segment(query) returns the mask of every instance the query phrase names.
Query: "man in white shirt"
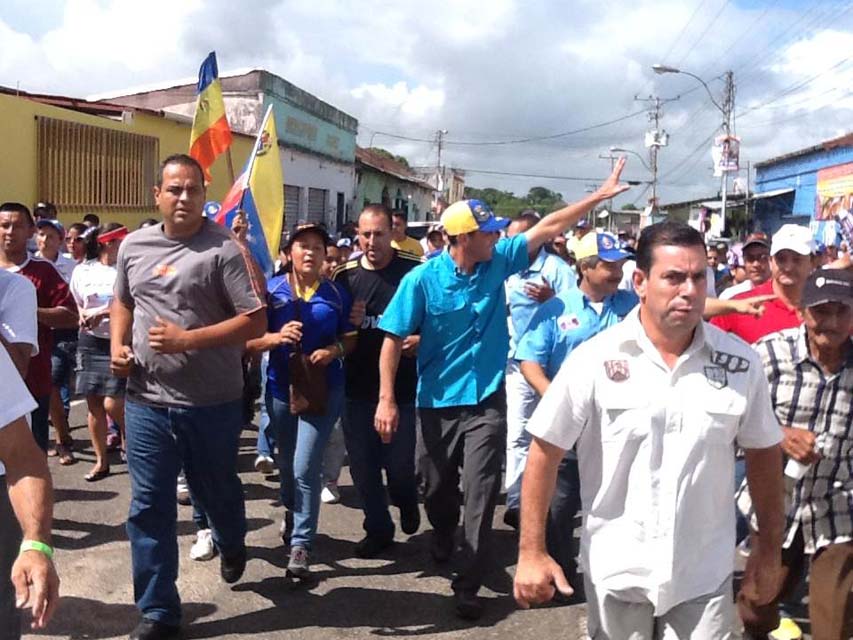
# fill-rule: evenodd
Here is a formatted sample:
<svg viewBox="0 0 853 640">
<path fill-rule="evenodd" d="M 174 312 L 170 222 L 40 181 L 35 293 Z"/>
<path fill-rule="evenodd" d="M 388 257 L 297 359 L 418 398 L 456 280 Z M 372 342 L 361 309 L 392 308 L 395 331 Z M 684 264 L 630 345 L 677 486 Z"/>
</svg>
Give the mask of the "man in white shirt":
<svg viewBox="0 0 853 640">
<path fill-rule="evenodd" d="M 639 241 L 634 282 L 641 306 L 623 321 L 577 348 L 564 363 L 527 426 L 533 437 L 522 490 L 522 527 L 514 595 L 522 607 L 552 599 L 556 588 L 568 596 L 573 592 L 558 565 L 546 554 L 545 521 L 559 463 L 567 450 L 577 444 L 584 522 L 580 548 L 588 606 L 588 627 L 591 638 L 728 638 L 733 626 L 732 578 L 735 523 L 733 503 L 735 442 L 745 449 L 750 484 L 762 488 L 755 509 L 767 538 L 754 551 L 757 569 L 747 574 L 744 588 L 760 602 L 773 597 L 780 572 L 779 546 L 784 523 L 781 478 L 781 432 L 773 414 L 761 362 L 746 344 L 701 321 L 705 298 L 706 258 L 702 237 L 693 229 L 680 223 L 665 222 L 646 228 Z"/>
<path fill-rule="evenodd" d="M 0 269 L 0 342 L 6 349 L 21 377 L 26 377 L 30 358 L 39 353 L 37 336 L 36 291 L 34 285 L 24 276 Z"/>
</svg>

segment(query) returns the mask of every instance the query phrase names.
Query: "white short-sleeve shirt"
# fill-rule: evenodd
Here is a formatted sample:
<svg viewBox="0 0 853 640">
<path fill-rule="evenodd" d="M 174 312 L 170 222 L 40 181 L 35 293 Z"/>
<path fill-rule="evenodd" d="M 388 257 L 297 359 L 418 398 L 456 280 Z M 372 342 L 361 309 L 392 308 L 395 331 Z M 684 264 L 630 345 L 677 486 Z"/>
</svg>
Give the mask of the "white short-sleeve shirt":
<svg viewBox="0 0 853 640">
<path fill-rule="evenodd" d="M 701 322 L 690 346 L 670 370 L 645 334 L 636 309 L 623 322 L 599 334 L 572 352 L 548 389 L 526 427 L 531 434 L 566 450 L 577 444 L 584 523 L 581 542 L 581 564 L 597 589 L 626 601 L 651 602 L 658 616 L 680 603 L 714 592 L 733 571 L 735 526 L 733 505 L 735 444 L 748 448 L 766 448 L 781 442 L 781 431 L 772 410 L 761 361 L 745 342 Z"/>
<path fill-rule="evenodd" d="M 8 343 L 22 343 L 32 345 L 31 355 L 35 357 L 38 353 L 37 299 L 35 287 L 29 279 L 23 276 L 0 268 L 0 333 Z"/>
<path fill-rule="evenodd" d="M 6 349 L 0 345 L 0 379 L 2 383 L 0 387 L 0 429 L 5 428 L 15 420 L 28 415 L 35 409 L 37 405 L 25 384 Z M 0 460 L 0 476 L 5 475 L 5 468 Z"/>
<path fill-rule="evenodd" d="M 117 272 L 115 266 L 103 264 L 99 260 L 93 259 L 82 263 L 75 269 L 71 278 L 69 288 L 82 317 L 87 317 L 104 310 L 108 310 L 112 300 Z M 104 318 L 93 330 L 85 330 L 85 332 L 100 338 L 110 339 L 110 327 L 108 318 Z"/>
</svg>

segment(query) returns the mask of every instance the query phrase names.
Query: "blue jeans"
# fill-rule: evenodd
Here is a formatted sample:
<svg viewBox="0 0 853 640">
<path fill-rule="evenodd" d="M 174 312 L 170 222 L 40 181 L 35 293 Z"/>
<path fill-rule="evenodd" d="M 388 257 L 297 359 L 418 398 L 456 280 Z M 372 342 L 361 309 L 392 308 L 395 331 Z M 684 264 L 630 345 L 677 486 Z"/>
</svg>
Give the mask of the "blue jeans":
<svg viewBox="0 0 853 640">
<path fill-rule="evenodd" d="M 271 403 L 272 397 L 268 389 L 267 380 L 267 372 L 269 361 L 269 353 L 265 352 L 262 357 L 261 362 L 261 396 L 262 400 L 260 408 L 259 425 L 257 444 L 257 454 L 271 458 L 275 457 L 276 438 L 275 429 L 272 428 L 267 406 Z"/>
<path fill-rule="evenodd" d="M 411 404 L 399 406 L 399 423 L 397 431 L 389 444 L 383 444 L 374 427 L 374 417 L 377 404 L 369 401 L 347 400 L 343 424 L 346 447 L 349 455 L 350 469 L 354 484 L 359 493 L 364 513 L 363 528 L 368 536 L 382 538 L 394 537 L 395 528 L 389 512 L 382 474 L 384 468 L 388 484 L 387 494 L 392 504 L 399 507 L 417 506 L 418 497 L 415 473 L 416 417 L 415 407 Z"/>
<path fill-rule="evenodd" d="M 290 543 L 292 547 L 299 546 L 310 550 L 318 523 L 320 504 L 322 459 L 324 450 L 335 422 L 340 414 L 343 401 L 343 390 L 342 386 L 328 388 L 327 413 L 321 416 L 293 416 L 289 410 L 289 402 L 270 396 L 270 403 L 267 408 L 278 442 L 279 452 L 277 461 L 280 473 L 281 500 L 284 507 L 294 514 L 294 526 Z"/>
<path fill-rule="evenodd" d="M 70 410 L 71 393 L 70 386 L 71 377 L 76 365 L 76 359 L 77 339 L 72 340 L 65 340 L 55 342 L 51 356 L 51 360 L 52 382 L 54 387 L 58 388 L 61 400 L 67 417 Z"/>
<path fill-rule="evenodd" d="M 214 543 L 221 554 L 231 557 L 245 551 L 246 520 L 242 486 L 236 470 L 239 438 L 242 428 L 242 402 L 238 400 L 214 406 L 185 408 L 148 405 L 127 400 L 125 409 L 128 465 L 131 484 L 131 500 L 127 528 L 131 546 L 134 598 L 144 618 L 177 625 L 181 616 L 180 600 L 175 582 L 178 574 L 176 483 L 182 465 L 193 497 L 210 521 Z"/>
</svg>

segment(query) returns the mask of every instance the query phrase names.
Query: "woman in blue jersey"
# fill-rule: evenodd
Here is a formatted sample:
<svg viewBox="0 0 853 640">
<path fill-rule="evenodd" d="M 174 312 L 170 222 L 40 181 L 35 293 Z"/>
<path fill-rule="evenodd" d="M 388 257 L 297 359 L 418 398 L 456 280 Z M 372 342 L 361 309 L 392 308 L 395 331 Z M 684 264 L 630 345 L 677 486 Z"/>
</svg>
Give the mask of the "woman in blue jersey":
<svg viewBox="0 0 853 640">
<path fill-rule="evenodd" d="M 309 558 L 318 521 L 321 489 L 321 465 L 324 448 L 342 408 L 344 384 L 343 358 L 354 345 L 355 331 L 348 321 L 352 303 L 347 293 L 321 275 L 329 238 L 325 230 L 318 225 L 308 224 L 296 227 L 285 249 L 292 267 L 289 273 L 273 277 L 268 283 L 268 334 L 249 343 L 248 348 L 257 351 L 269 351 L 267 409 L 278 439 L 281 498 L 285 509 L 283 539 L 291 548 L 287 572 L 299 578 L 309 574 Z M 290 410 L 288 362 L 297 345 L 314 365 L 324 366 L 328 395 L 323 415 L 293 415 Z"/>
</svg>

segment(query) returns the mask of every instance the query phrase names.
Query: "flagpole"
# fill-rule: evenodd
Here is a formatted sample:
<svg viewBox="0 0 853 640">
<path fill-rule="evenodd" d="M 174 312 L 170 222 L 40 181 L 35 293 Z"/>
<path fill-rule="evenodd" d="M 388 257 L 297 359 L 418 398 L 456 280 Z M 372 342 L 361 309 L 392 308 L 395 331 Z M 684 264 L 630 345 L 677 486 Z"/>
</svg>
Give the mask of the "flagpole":
<svg viewBox="0 0 853 640">
<path fill-rule="evenodd" d="M 226 155 L 227 169 L 229 180 L 229 184 L 233 185 L 235 181 L 235 176 L 233 164 L 231 149 L 230 145 L 226 150 Z"/>
<path fill-rule="evenodd" d="M 247 181 L 250 179 L 256 158 L 257 154 L 257 150 L 261 140 L 261 136 L 263 135 L 268 118 L 272 115 L 273 106 L 269 105 L 264 117 L 256 138 L 255 145 L 250 156 L 250 162 L 243 177 Z M 241 195 L 238 209 L 242 211 L 246 189 L 243 189 Z M 272 142 L 277 145 L 278 144 L 278 140 Z"/>
</svg>

